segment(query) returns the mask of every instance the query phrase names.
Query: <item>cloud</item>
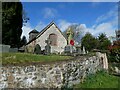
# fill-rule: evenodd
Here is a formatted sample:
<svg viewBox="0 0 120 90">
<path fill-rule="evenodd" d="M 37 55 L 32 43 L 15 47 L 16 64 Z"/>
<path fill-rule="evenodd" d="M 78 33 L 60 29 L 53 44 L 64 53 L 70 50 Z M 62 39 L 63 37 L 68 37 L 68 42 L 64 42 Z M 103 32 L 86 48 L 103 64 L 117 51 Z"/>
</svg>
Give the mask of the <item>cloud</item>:
<svg viewBox="0 0 120 90">
<path fill-rule="evenodd" d="M 88 32 L 89 32 L 96 37 L 101 33 L 105 33 L 108 37 L 111 36 L 115 36 L 115 30 L 116 30 L 114 26 L 113 27 L 111 22 L 107 23 L 106 21 L 106 23 L 102 23 L 97 25 L 94 27 L 94 25 L 91 27 L 90 28 L 86 27 L 85 23 L 83 26 L 82 24 L 82 29 L 85 33 Z"/>
<path fill-rule="evenodd" d="M 115 7 L 108 12 L 103 15 L 102 15 L 96 19 L 96 23 L 102 22 L 103 21 L 111 19 L 109 18 L 113 19 L 117 17 L 118 15 L 118 6 L 116 5 Z"/>
<path fill-rule="evenodd" d="M 70 25 L 75 24 L 77 23 L 72 23 L 65 20 L 58 20 L 58 25 L 61 31 L 65 31 Z"/>
<path fill-rule="evenodd" d="M 90 32 L 92 35 L 97 36 L 101 33 L 105 33 L 108 37 L 111 36 L 115 36 L 115 30 L 117 30 L 118 26 L 118 7 L 116 6 L 114 6 L 111 10 L 100 16 L 96 19 L 96 24 L 95 24 L 88 28 L 86 25 L 87 24 L 82 23 L 84 24 L 80 24 L 76 27 L 79 29 L 81 29 L 79 30 L 85 32 L 83 33 Z M 79 24 L 77 23 L 72 23 L 65 20 L 59 20 L 59 24 L 58 24 L 61 30 L 64 31 L 68 28 L 68 26 L 72 25 L 73 24 Z"/>
<path fill-rule="evenodd" d="M 112 23 L 102 23 L 98 25 L 93 28 L 93 26 L 89 28 L 84 24 L 80 24 L 80 25 L 76 27 L 83 33 L 81 34 L 85 35 L 85 33 L 90 32 L 93 36 L 97 37 L 100 33 L 105 33 L 108 37 L 111 36 L 115 36 L 115 28 L 110 24 Z"/>
<path fill-rule="evenodd" d="M 86 25 L 87 24 L 84 24 L 72 23 L 65 20 L 59 20 L 59 21 L 58 25 L 60 29 L 62 32 L 66 30 L 69 26 L 73 25 L 77 25 L 76 30 L 79 31 L 84 35 L 85 35 L 85 33 L 89 32 L 93 35 L 97 37 L 100 33 L 105 33 L 108 37 L 111 36 L 115 36 L 116 24 L 115 20 L 114 20 L 111 22 L 106 22 L 98 24 L 96 24 L 88 28 Z"/>
<path fill-rule="evenodd" d="M 30 23 L 27 23 L 26 25 L 22 27 L 22 33 L 21 38 L 24 36 L 26 36 L 27 42 L 29 41 L 29 32 L 33 30 L 34 28 L 31 27 Z M 41 21 L 36 25 L 35 29 L 40 32 L 47 24 L 46 24 Z"/>
<path fill-rule="evenodd" d="M 57 10 L 53 8 L 44 8 L 43 10 L 44 18 L 55 18 L 55 17 L 57 14 Z"/>
<path fill-rule="evenodd" d="M 30 23 L 27 23 L 25 27 L 24 25 L 22 28 L 23 33 L 22 31 L 21 39 L 23 36 L 26 36 L 27 41 L 29 41 L 29 32 L 34 29 L 30 26 Z"/>
<path fill-rule="evenodd" d="M 83 25 L 84 31 L 86 32 L 90 32 L 92 35 L 97 36 L 101 33 L 105 33 L 108 37 L 111 36 L 115 36 L 115 30 L 117 29 L 118 25 L 118 19 L 117 10 L 117 6 L 115 6 L 115 7 L 103 15 L 99 16 L 96 20 L 96 24 L 92 25 L 91 27 L 87 28 L 86 25 Z"/>
<path fill-rule="evenodd" d="M 77 26 L 77 29 L 83 30 L 87 30 L 85 29 L 87 28 L 85 24 L 79 24 L 81 25 Z"/>
<path fill-rule="evenodd" d="M 36 30 L 40 31 L 47 25 L 41 21 L 40 21 L 35 28 Z"/>
<path fill-rule="evenodd" d="M 115 36 L 115 31 L 118 27 L 118 6 L 117 5 L 115 6 L 109 11 L 103 15 L 102 15 L 96 19 L 96 23 L 97 23 L 95 26 L 95 30 L 94 34 L 97 34 L 101 32 L 105 32 L 107 35 L 108 36 Z"/>
<path fill-rule="evenodd" d="M 95 29 L 92 30 L 91 28 L 92 32 L 92 34 L 96 36 L 97 36 L 101 33 L 104 33 L 108 36 L 113 36 L 115 33 L 115 29 L 110 22 L 108 23 L 103 23 L 99 24 Z"/>
</svg>

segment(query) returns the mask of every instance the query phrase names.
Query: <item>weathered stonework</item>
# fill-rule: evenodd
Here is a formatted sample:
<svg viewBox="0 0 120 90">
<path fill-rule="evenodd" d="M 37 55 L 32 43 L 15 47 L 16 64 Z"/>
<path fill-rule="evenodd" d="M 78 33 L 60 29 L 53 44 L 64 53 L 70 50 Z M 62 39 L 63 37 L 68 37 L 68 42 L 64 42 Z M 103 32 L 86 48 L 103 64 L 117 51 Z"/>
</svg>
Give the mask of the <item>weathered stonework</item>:
<svg viewBox="0 0 120 90">
<path fill-rule="evenodd" d="M 104 60 L 104 58 L 102 59 L 99 57 L 98 56 L 86 57 L 81 56 L 75 60 L 64 61 L 51 63 L 33 65 L 23 66 L 3 66 L 1 67 L 1 71 L 2 71 L 0 75 L 0 88 L 54 88 L 69 87 L 75 84 L 82 82 L 87 75 L 95 73 L 98 69 L 99 70 L 103 69 L 104 64 L 103 66 L 102 60 Z"/>
<path fill-rule="evenodd" d="M 67 40 L 66 39 L 63 35 L 61 31 L 59 29 L 55 24 L 54 22 L 51 23 L 47 26 L 45 26 L 50 28 L 45 28 L 40 32 L 42 33 L 40 33 L 35 37 L 37 38 L 33 40 L 25 46 L 25 51 L 30 53 L 34 53 L 35 46 L 38 44 L 41 48 L 41 50 L 45 50 L 45 46 L 47 45 L 45 41 L 48 39 L 50 34 L 54 34 L 57 35 L 57 45 L 53 46 L 51 44 L 51 48 L 50 52 L 53 53 L 60 53 L 64 52 L 64 49 L 67 44 Z"/>
</svg>

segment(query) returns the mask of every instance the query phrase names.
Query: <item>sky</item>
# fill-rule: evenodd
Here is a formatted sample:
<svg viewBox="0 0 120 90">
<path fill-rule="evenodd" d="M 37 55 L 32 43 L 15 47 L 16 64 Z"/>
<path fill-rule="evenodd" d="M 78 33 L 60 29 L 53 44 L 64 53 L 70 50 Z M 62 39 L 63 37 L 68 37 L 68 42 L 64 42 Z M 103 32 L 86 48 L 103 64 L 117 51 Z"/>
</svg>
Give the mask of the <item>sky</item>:
<svg viewBox="0 0 120 90">
<path fill-rule="evenodd" d="M 24 10 L 26 14 L 26 16 L 30 18 L 30 19 L 26 25 L 22 27 L 23 31 L 22 36 L 25 35 L 28 41 L 28 34 L 31 30 L 35 29 L 39 31 L 40 31 L 47 25 L 51 22 L 54 21 L 58 27 L 59 27 L 61 31 L 65 31 L 66 30 L 68 26 L 75 24 L 76 24 L 80 27 L 86 32 L 90 32 L 92 35 L 97 36 L 101 33 L 105 33 L 108 37 L 111 36 L 115 36 L 115 30 L 117 30 L 118 26 L 118 6 L 117 2 L 22 2 Z"/>
</svg>

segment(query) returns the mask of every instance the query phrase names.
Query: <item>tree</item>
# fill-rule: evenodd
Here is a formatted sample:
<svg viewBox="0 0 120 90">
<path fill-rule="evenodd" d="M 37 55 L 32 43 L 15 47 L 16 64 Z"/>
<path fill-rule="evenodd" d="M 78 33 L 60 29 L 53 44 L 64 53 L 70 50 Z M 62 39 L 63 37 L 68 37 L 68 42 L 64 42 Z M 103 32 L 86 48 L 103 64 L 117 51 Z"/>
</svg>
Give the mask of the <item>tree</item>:
<svg viewBox="0 0 120 90">
<path fill-rule="evenodd" d="M 23 47 L 21 46 L 26 45 L 27 41 L 26 37 L 24 36 L 23 36 L 20 43 L 20 47 Z"/>
<path fill-rule="evenodd" d="M 110 39 L 109 41 L 106 35 L 107 34 L 102 33 L 100 34 L 99 34 L 98 38 L 99 46 L 98 44 L 98 49 L 103 50 L 108 50 L 108 46 L 112 45 L 111 44 Z"/>
<path fill-rule="evenodd" d="M 88 33 L 87 32 L 83 38 L 82 38 L 81 42 L 82 48 L 84 46 L 86 50 L 91 51 L 93 49 L 97 48 L 97 44 L 96 46 L 97 42 L 97 39 L 96 38 L 91 35 L 93 34 Z"/>
<path fill-rule="evenodd" d="M 22 22 L 23 22 L 22 16 L 22 12 L 23 8 L 21 2 L 3 2 L 2 5 L 2 43 L 5 44 L 11 45 L 11 47 L 19 47 L 21 34 L 22 34 L 22 28 L 21 30 L 22 26 Z"/>
</svg>

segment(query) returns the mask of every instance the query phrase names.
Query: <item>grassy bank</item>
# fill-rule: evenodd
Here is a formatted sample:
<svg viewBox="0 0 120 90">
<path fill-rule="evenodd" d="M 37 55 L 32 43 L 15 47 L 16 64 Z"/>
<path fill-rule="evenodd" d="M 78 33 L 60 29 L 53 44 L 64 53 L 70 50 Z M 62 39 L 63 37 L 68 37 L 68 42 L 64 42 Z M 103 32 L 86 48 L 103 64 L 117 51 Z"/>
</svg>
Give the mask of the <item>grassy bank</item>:
<svg viewBox="0 0 120 90">
<path fill-rule="evenodd" d="M 22 64 L 20 63 L 24 64 L 22 63 L 27 63 L 42 62 L 50 62 L 54 61 L 67 60 L 71 59 L 73 57 L 67 56 L 53 55 L 38 55 L 34 54 L 22 53 L 3 53 L 2 56 L 2 62 L 3 66 L 5 64 Z"/>
<path fill-rule="evenodd" d="M 118 88 L 118 84 L 119 86 L 120 84 L 119 85 L 120 82 L 118 82 L 119 77 L 111 75 L 110 75 L 107 73 L 103 72 L 99 72 L 94 75 L 92 75 L 86 78 L 85 82 L 82 83 L 75 86 L 75 88 Z"/>
</svg>

